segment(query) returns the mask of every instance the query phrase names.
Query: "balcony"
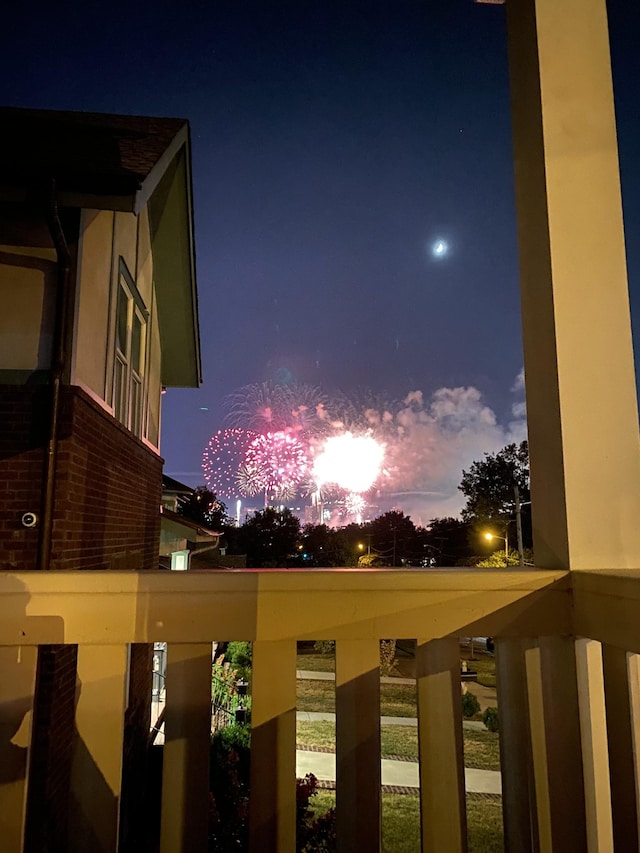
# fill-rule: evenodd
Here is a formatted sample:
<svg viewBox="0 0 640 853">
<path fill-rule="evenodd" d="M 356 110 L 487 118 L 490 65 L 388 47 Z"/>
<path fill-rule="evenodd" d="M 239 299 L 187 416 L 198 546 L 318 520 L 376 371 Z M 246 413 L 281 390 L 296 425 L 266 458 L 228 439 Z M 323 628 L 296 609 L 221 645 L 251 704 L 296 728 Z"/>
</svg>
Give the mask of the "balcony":
<svg viewBox="0 0 640 853">
<path fill-rule="evenodd" d="M 640 571 L 592 571 L 427 569 L 406 571 L 304 570 L 187 573 L 33 572 L 0 574 L 0 643 L 5 647 L 4 722 L 20 726 L 11 739 L 15 749 L 27 747 L 37 645 L 78 644 L 77 679 L 67 850 L 118 850 L 130 644 L 167 641 L 168 655 L 164 762 L 160 833 L 160 851 L 206 851 L 212 640 L 253 640 L 250 850 L 292 853 L 295 849 L 295 760 L 296 640 L 336 639 L 336 799 L 339 851 L 380 851 L 379 639 L 393 637 L 416 638 L 420 795 L 423 851 L 466 851 L 466 830 L 458 636 L 495 636 L 500 714 L 505 847 L 508 851 L 614 850 L 638 850 L 636 793 L 640 641 Z M 5 772 L 0 789 L 1 818 L 5 851 L 21 851 L 31 787 L 40 783 L 33 765 L 26 779 Z"/>
</svg>

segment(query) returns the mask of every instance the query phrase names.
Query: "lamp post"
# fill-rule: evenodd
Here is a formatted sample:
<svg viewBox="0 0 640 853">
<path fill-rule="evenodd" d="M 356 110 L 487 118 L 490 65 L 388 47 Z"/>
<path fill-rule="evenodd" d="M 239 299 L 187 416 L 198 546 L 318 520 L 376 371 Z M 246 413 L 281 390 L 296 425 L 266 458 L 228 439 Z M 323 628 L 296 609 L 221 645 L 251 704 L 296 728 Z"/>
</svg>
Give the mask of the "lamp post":
<svg viewBox="0 0 640 853">
<path fill-rule="evenodd" d="M 508 558 L 509 554 L 508 549 L 508 537 L 502 537 L 488 532 L 483 535 L 487 540 L 500 539 L 505 542 L 505 565 L 508 566 Z"/>
</svg>

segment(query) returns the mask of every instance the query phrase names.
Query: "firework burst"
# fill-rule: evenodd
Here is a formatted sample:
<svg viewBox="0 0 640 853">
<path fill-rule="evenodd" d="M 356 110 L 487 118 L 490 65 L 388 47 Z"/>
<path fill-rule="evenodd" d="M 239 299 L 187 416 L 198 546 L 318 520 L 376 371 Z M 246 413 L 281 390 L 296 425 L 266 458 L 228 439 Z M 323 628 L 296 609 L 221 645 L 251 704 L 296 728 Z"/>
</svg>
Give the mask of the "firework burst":
<svg viewBox="0 0 640 853">
<path fill-rule="evenodd" d="M 365 500 L 361 494 L 355 493 L 349 493 L 345 499 L 345 509 L 348 514 L 354 518 L 356 523 L 360 524 L 362 521 L 362 516 L 367 505 Z"/>
<path fill-rule="evenodd" d="M 360 494 L 366 492 L 371 488 L 381 472 L 384 455 L 384 447 L 371 436 L 356 436 L 349 432 L 329 438 L 324 444 L 321 451 L 314 460 L 313 475 L 319 484 L 332 483 L 349 492 Z"/>
<path fill-rule="evenodd" d="M 265 491 L 265 503 L 269 494 L 283 500 L 293 495 L 304 478 L 308 468 L 308 461 L 304 447 L 299 440 L 283 431 L 256 436 L 247 449 L 241 472 L 242 487 L 247 489 L 246 494 L 255 494 L 259 491 Z"/>
<path fill-rule="evenodd" d="M 231 499 L 237 496 L 236 481 L 239 469 L 244 461 L 247 449 L 253 440 L 257 437 L 257 433 L 238 428 L 218 430 L 211 438 L 203 452 L 202 467 L 207 487 L 219 497 Z"/>
<path fill-rule="evenodd" d="M 228 410 L 226 420 L 230 426 L 247 428 L 257 433 L 287 432 L 306 442 L 330 434 L 332 424 L 327 416 L 327 399 L 318 387 L 304 384 L 283 385 L 269 382 L 246 385 L 231 394 L 226 399 Z"/>
</svg>

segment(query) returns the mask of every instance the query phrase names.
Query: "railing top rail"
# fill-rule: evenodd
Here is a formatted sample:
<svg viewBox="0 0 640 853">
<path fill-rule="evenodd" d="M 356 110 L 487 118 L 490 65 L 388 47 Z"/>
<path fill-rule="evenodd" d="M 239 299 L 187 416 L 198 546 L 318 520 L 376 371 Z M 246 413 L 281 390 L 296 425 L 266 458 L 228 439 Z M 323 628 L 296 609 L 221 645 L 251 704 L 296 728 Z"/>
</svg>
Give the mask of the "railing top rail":
<svg viewBox="0 0 640 853">
<path fill-rule="evenodd" d="M 427 638 L 454 635 L 536 635 L 542 633 L 567 633 L 570 621 L 570 580 L 568 572 L 527 569 L 389 570 L 371 572 L 323 570 L 277 571 L 141 572 L 42 572 L 0 573 L 0 645 L 63 643 L 110 644 L 161 641 L 185 643 L 225 639 L 255 640 L 411 637 Z"/>
</svg>

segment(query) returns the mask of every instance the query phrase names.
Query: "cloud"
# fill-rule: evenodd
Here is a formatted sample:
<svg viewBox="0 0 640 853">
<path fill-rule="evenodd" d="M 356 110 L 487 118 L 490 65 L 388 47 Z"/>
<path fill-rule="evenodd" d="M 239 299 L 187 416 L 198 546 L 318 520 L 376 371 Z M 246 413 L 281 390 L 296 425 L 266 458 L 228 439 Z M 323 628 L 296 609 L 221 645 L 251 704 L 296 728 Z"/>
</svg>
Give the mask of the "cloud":
<svg viewBox="0 0 640 853">
<path fill-rule="evenodd" d="M 512 406 L 513 419 L 505 426 L 500 424 L 494 411 L 484 402 L 481 392 L 473 386 L 437 389 L 427 401 L 421 391 L 413 391 L 404 398 L 403 405 L 395 415 L 395 436 L 387 445 L 385 464 L 386 476 L 382 483 L 383 492 L 397 495 L 404 509 L 418 523 L 426 524 L 431 517 L 458 514 L 464 504 L 464 499 L 458 488 L 464 470 L 487 453 L 495 453 L 507 444 L 524 440 L 526 433 L 524 402 L 518 399 Z M 514 394 L 522 395 L 523 387 L 518 376 L 512 388 Z"/>
</svg>

